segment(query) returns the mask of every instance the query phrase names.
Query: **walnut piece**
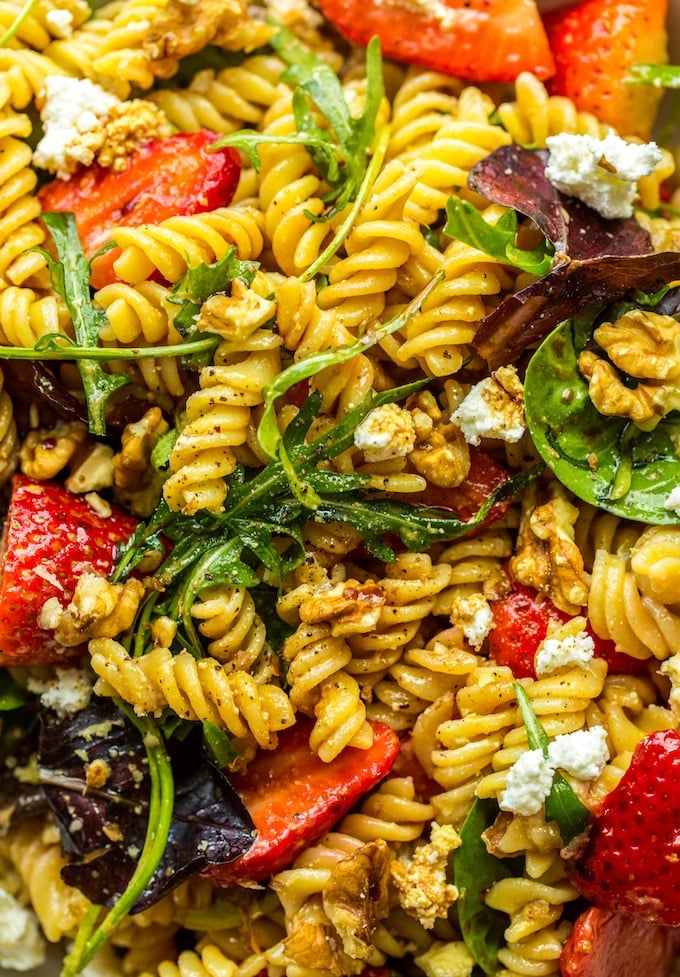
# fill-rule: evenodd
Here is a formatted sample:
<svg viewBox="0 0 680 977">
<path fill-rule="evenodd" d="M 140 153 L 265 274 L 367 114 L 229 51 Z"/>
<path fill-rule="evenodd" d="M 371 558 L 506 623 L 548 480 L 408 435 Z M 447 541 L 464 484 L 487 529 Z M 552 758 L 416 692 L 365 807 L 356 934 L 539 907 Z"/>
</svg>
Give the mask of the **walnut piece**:
<svg viewBox="0 0 680 977">
<path fill-rule="evenodd" d="M 430 484 L 443 488 L 455 487 L 461 484 L 468 475 L 470 468 L 470 457 L 469 446 L 460 428 L 452 424 L 444 424 L 434 427 L 425 440 L 419 442 L 415 448 L 409 455 L 409 459 L 418 473 L 424 476 Z"/>
<path fill-rule="evenodd" d="M 390 857 L 388 846 L 384 839 L 368 843 L 337 863 L 323 892 L 323 908 L 342 941 L 344 952 L 354 959 L 366 960 L 371 952 L 373 936 L 378 921 L 388 914 L 388 888 Z"/>
<path fill-rule="evenodd" d="M 587 603 L 589 588 L 582 555 L 575 542 L 574 525 L 578 516 L 578 509 L 568 501 L 561 486 L 555 484 L 552 488 L 553 497 L 543 504 L 534 504 L 535 493 L 530 490 L 527 496 L 517 541 L 517 550 L 510 562 L 510 571 L 517 581 L 531 587 L 548 596 L 558 608 L 572 615 Z"/>
<path fill-rule="evenodd" d="M 369 580 L 362 583 L 356 580 L 345 580 L 307 599 L 299 606 L 299 616 L 302 623 L 311 624 L 329 622 L 333 636 L 356 633 L 360 634 L 375 630 L 379 620 L 382 606 L 387 602 L 383 590 L 376 582 Z"/>
<path fill-rule="evenodd" d="M 113 638 L 131 626 L 144 592 L 144 587 L 140 580 L 131 579 L 122 584 L 110 584 L 105 577 L 93 572 L 85 571 L 78 580 L 72 602 L 62 611 L 57 598 L 52 598 L 44 604 L 39 617 L 39 626 L 54 630 L 55 637 L 64 647 L 75 647 L 92 638 Z"/>
<path fill-rule="evenodd" d="M 602 323 L 592 335 L 609 359 L 604 359 L 591 350 L 586 350 L 580 354 L 578 363 L 580 371 L 589 382 L 589 395 L 596 409 L 604 415 L 628 417 L 644 430 L 652 430 L 667 413 L 680 407 L 680 325 L 675 318 L 635 308 L 613 322 Z M 640 381 L 634 386 L 623 380 L 622 374 Z"/>
<path fill-rule="evenodd" d="M 168 4 L 152 22 L 143 45 L 145 53 L 155 62 L 174 61 L 201 50 L 210 43 L 231 51 L 251 51 L 267 43 L 275 31 L 275 27 L 251 19 L 244 0 L 196 0 L 189 2 L 170 0 Z"/>
</svg>

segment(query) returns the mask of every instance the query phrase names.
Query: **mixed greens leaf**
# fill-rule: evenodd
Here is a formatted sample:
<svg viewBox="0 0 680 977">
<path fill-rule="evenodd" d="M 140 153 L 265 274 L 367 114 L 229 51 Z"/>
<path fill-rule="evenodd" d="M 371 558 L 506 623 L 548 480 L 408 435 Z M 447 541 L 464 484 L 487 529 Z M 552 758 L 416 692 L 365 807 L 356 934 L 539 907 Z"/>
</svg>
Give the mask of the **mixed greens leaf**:
<svg viewBox="0 0 680 977">
<path fill-rule="evenodd" d="M 676 510 L 667 508 L 665 504 L 671 492 L 680 483 L 680 417 L 675 410 L 661 420 L 652 431 L 644 431 L 627 418 L 600 414 L 589 397 L 587 380 L 581 375 L 578 366 L 579 353 L 592 343 L 592 332 L 598 320 L 592 310 L 586 314 L 569 319 L 551 332 L 529 361 L 525 378 L 525 412 L 528 427 L 537 450 L 558 479 L 578 497 L 591 504 L 621 517 L 653 524 L 678 524 L 680 516 Z"/>
<path fill-rule="evenodd" d="M 484 832 L 492 826 L 500 811 L 496 800 L 476 798 L 460 830 L 461 847 L 454 853 L 453 862 L 454 882 L 459 892 L 455 907 L 462 937 L 476 964 L 488 975 L 495 974 L 498 966 L 497 953 L 504 941 L 504 932 L 509 923 L 506 915 L 485 905 L 485 895 L 494 883 L 504 878 L 522 874 L 522 858 L 499 859 L 489 852 L 484 841 Z"/>
</svg>

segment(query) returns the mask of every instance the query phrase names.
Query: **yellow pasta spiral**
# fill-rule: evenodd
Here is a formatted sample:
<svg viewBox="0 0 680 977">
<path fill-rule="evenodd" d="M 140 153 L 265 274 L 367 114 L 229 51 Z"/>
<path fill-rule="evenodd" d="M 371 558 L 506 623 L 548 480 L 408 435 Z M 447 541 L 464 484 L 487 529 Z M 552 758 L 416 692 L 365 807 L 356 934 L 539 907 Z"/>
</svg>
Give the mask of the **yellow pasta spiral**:
<svg viewBox="0 0 680 977">
<path fill-rule="evenodd" d="M 262 620 L 256 611 L 253 599 L 246 588 L 221 585 L 202 590 L 199 599 L 192 604 L 191 615 L 199 622 L 198 629 L 203 636 L 208 639 L 207 650 L 210 656 L 221 661 L 225 669 L 235 671 L 241 670 L 248 671 L 257 660 L 265 644 L 266 630 Z"/>
<path fill-rule="evenodd" d="M 287 695 L 282 689 L 271 684 L 259 685 L 246 672 L 227 672 L 218 661 L 210 658 L 196 660 L 185 650 L 174 656 L 167 648 L 159 647 L 139 658 L 131 658 L 120 644 L 110 639 L 96 639 L 90 643 L 91 666 L 103 682 L 98 684 L 100 694 L 117 695 L 132 705 L 140 715 L 154 713 L 168 707 L 184 719 L 196 721 L 209 720 L 238 738 L 252 737 L 262 749 L 274 749 L 277 742 L 277 732 L 293 724 L 294 714 Z"/>
</svg>

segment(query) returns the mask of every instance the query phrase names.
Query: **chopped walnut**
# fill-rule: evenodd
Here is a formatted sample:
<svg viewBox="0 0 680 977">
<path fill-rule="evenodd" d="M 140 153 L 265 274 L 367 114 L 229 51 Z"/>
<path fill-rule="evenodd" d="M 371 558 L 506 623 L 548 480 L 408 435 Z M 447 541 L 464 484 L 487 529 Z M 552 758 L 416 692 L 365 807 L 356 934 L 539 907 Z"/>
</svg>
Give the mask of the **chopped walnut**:
<svg viewBox="0 0 680 977">
<path fill-rule="evenodd" d="M 179 0 L 169 0 L 168 4 L 152 22 L 143 45 L 145 53 L 155 62 L 171 62 L 202 50 L 209 43 L 231 51 L 251 51 L 266 44 L 275 31 L 275 27 L 251 19 L 244 0 L 193 0 L 186 2 Z"/>
<path fill-rule="evenodd" d="M 54 477 L 66 467 L 77 451 L 87 439 L 87 426 L 80 421 L 73 422 L 59 422 L 52 428 L 42 428 L 30 431 L 24 440 L 19 453 L 21 471 L 29 477 L 38 480 L 48 480 Z"/>
<path fill-rule="evenodd" d="M 579 358 L 579 368 L 589 382 L 589 395 L 597 410 L 604 415 L 628 417 L 645 430 L 651 430 L 667 413 L 680 407 L 680 325 L 675 318 L 633 308 L 614 322 L 603 323 L 594 332 L 593 337 L 609 358 L 604 359 L 591 350 L 584 351 Z M 633 388 L 623 381 L 621 373 L 640 381 Z"/>
<path fill-rule="evenodd" d="M 419 442 L 414 450 L 410 452 L 409 459 L 418 473 L 424 476 L 430 484 L 443 488 L 455 487 L 461 484 L 468 475 L 470 468 L 470 454 L 468 444 L 460 428 L 452 424 L 443 424 L 433 428 L 425 440 Z"/>
<path fill-rule="evenodd" d="M 391 867 L 391 877 L 397 889 L 401 906 L 409 914 L 416 917 L 425 929 L 432 929 L 437 919 L 446 918 L 449 908 L 458 898 L 458 889 L 446 880 L 451 853 L 461 845 L 460 836 L 451 825 L 441 825 L 433 823 L 430 842 L 417 847 L 411 858 L 394 860 Z"/>
<path fill-rule="evenodd" d="M 569 614 L 575 614 L 587 603 L 589 588 L 582 555 L 575 542 L 574 525 L 578 516 L 578 509 L 569 502 L 560 486 L 554 485 L 552 491 L 553 498 L 543 504 L 534 504 L 535 492 L 529 491 L 519 530 L 516 555 L 510 560 L 510 571 L 518 582 L 534 588 L 549 597 L 557 607 Z"/>
<path fill-rule="evenodd" d="M 202 304 L 197 324 L 197 330 L 215 333 L 230 341 L 241 341 L 246 339 L 258 328 L 274 316 L 276 303 L 260 296 L 237 277 L 232 283 L 230 295 L 218 293 L 209 296 Z"/>
<path fill-rule="evenodd" d="M 57 598 L 51 598 L 44 604 L 39 617 L 40 627 L 54 630 L 56 640 L 66 647 L 75 647 L 92 638 L 112 638 L 126 630 L 132 624 L 145 588 L 139 580 L 131 579 L 122 584 L 110 584 L 104 576 L 86 570 L 78 580 L 72 601 L 66 609 L 62 609 Z"/>
<path fill-rule="evenodd" d="M 333 636 L 358 633 L 362 634 L 376 629 L 380 617 L 381 609 L 386 600 L 383 589 L 373 581 L 369 580 L 362 583 L 354 579 L 341 582 L 306 599 L 299 607 L 299 616 L 302 623 L 312 624 L 328 622 Z"/>
<path fill-rule="evenodd" d="M 170 135 L 172 130 L 163 111 L 154 103 L 144 99 L 132 99 L 121 102 L 113 107 L 98 134 L 101 141 L 94 153 L 94 159 L 102 166 L 117 171 L 123 171 L 127 166 L 128 157 L 142 144 L 156 138 L 164 138 Z"/>
<path fill-rule="evenodd" d="M 76 494 L 82 494 L 97 493 L 103 489 L 111 487 L 113 483 L 113 449 L 108 445 L 100 443 L 92 443 L 83 458 L 75 458 L 69 475 L 65 482 L 66 489 Z"/>
<path fill-rule="evenodd" d="M 163 476 L 157 473 L 151 463 L 151 455 L 159 440 L 168 430 L 168 426 L 159 407 L 155 406 L 146 411 L 139 421 L 126 425 L 121 438 L 121 451 L 113 457 L 114 483 L 117 501 L 129 508 L 137 515 L 145 516 L 150 514 L 155 507 L 160 491 Z"/>
<path fill-rule="evenodd" d="M 323 891 L 323 908 L 342 941 L 344 952 L 354 959 L 366 960 L 372 948 L 373 935 L 378 921 L 388 914 L 388 888 L 390 857 L 388 846 L 384 840 L 377 840 L 366 844 L 336 864 L 332 870 L 330 879 Z"/>
</svg>

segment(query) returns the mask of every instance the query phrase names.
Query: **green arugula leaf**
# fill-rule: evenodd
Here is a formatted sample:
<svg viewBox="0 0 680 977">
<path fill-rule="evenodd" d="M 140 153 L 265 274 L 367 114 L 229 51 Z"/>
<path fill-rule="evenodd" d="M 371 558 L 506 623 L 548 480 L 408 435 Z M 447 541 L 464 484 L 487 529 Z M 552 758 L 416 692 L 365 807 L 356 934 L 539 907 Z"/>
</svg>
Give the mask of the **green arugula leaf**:
<svg viewBox="0 0 680 977">
<path fill-rule="evenodd" d="M 239 278 L 251 285 L 259 266 L 259 262 L 239 260 L 235 246 L 230 246 L 223 256 L 213 263 L 188 266 L 186 272 L 174 285 L 171 292 L 170 301 L 182 307 L 175 317 L 174 324 L 178 331 L 190 340 L 198 335 L 195 325 L 202 303 L 213 294 L 226 291 L 234 279 Z"/>
<path fill-rule="evenodd" d="M 334 204 L 320 219 L 325 220 L 342 209 L 356 196 L 366 173 L 371 147 L 375 139 L 377 116 L 384 94 L 380 46 L 377 37 L 370 40 L 366 53 L 367 90 L 362 113 L 357 117 L 353 116 L 337 76 L 330 66 L 285 29 L 280 29 L 269 42 L 289 66 L 283 76 L 284 81 L 296 86 L 292 104 L 297 133 L 279 136 L 243 130 L 223 136 L 213 144 L 214 148 L 233 146 L 244 152 L 258 172 L 261 164 L 257 147 L 261 144 L 296 144 L 305 146 L 330 189 L 327 199 Z M 327 128 L 318 124 L 311 105 L 319 112 L 325 121 Z"/>
<path fill-rule="evenodd" d="M 545 802 L 546 821 L 556 821 L 563 841 L 566 845 L 584 831 L 590 816 L 590 811 L 580 800 L 568 782 L 559 771 L 555 771 L 551 790 Z M 530 749 L 540 749 L 547 759 L 550 738 L 535 714 L 528 695 L 523 686 L 517 682 L 512 682 L 526 729 Z"/>
<path fill-rule="evenodd" d="M 64 299 L 72 317 L 77 345 L 84 347 L 98 346 L 100 331 L 107 322 L 105 311 L 94 309 L 90 296 L 90 265 L 83 252 L 76 226 L 74 214 L 68 212 L 42 214 L 41 218 L 51 233 L 58 255 L 58 262 L 45 252 L 54 288 Z M 78 366 L 85 392 L 90 430 L 93 434 L 101 436 L 106 435 L 106 405 L 112 393 L 129 382 L 129 378 L 121 374 L 107 374 L 96 360 L 78 359 Z"/>
<path fill-rule="evenodd" d="M 444 227 L 444 233 L 495 258 L 539 277 L 543 276 L 551 269 L 553 262 L 553 248 L 545 238 L 542 247 L 531 250 L 519 249 L 515 243 L 518 223 L 516 211 L 508 209 L 494 225 L 487 223 L 476 207 L 468 201 L 455 197 L 450 197 L 447 202 L 447 222 Z"/>
<path fill-rule="evenodd" d="M 489 853 L 483 839 L 483 833 L 492 826 L 499 812 L 495 799 L 482 799 L 476 798 L 460 830 L 461 847 L 453 854 L 454 883 L 460 892 L 455 905 L 460 929 L 464 941 L 478 966 L 488 975 L 496 974 L 498 964 L 497 954 L 504 941 L 504 932 L 508 924 L 508 916 L 485 905 L 485 896 L 490 887 L 500 879 L 523 874 L 522 858 L 500 859 Z"/>
<path fill-rule="evenodd" d="M 637 64 L 630 67 L 628 76 L 623 80 L 629 84 L 639 84 L 650 85 L 657 88 L 680 89 L 680 65 Z"/>
<path fill-rule="evenodd" d="M 210 755 L 217 766 L 221 769 L 225 769 L 239 756 L 239 752 L 235 748 L 229 737 L 224 730 L 217 726 L 208 719 L 203 722 L 203 732 L 204 740 Z"/>
<path fill-rule="evenodd" d="M 671 412 L 650 432 L 643 431 L 626 418 L 599 414 L 589 396 L 587 382 L 578 369 L 578 356 L 591 341 L 596 312 L 591 309 L 587 314 L 567 320 L 551 332 L 531 358 L 525 375 L 525 410 L 528 427 L 537 450 L 558 479 L 580 499 L 623 518 L 659 525 L 679 524 L 680 514 L 665 507 L 665 500 L 680 481 L 680 459 L 677 446 L 680 442 L 680 412 Z"/>
</svg>

